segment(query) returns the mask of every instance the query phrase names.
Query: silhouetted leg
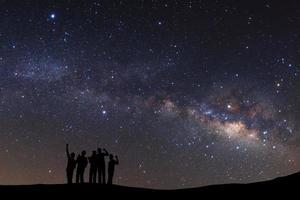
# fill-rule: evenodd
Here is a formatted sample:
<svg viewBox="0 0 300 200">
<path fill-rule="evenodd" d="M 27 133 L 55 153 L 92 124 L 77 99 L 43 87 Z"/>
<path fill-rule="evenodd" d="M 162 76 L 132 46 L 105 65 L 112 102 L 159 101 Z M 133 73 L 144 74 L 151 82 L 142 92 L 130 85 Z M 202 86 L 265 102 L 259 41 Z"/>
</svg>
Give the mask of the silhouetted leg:
<svg viewBox="0 0 300 200">
<path fill-rule="evenodd" d="M 92 178 L 92 182 L 95 183 L 96 183 L 96 177 L 97 173 L 95 172 L 97 172 L 95 168 L 93 171 Z"/>
<path fill-rule="evenodd" d="M 103 171 L 101 166 L 100 171 L 100 183 L 103 184 Z"/>
<path fill-rule="evenodd" d="M 89 183 L 92 183 L 93 181 L 93 170 L 94 169 L 90 168 L 89 175 Z"/>
<path fill-rule="evenodd" d="M 95 181 L 93 182 L 97 183 L 97 175 L 98 177 L 97 167 L 95 170 L 95 174 L 94 175 Z"/>
<path fill-rule="evenodd" d="M 69 172 L 70 171 L 66 170 L 67 182 L 69 185 L 70 183 Z"/>
<path fill-rule="evenodd" d="M 70 173 L 70 182 L 73 183 L 73 179 L 74 171 L 73 169 Z"/>
<path fill-rule="evenodd" d="M 84 170 L 82 170 L 80 178 L 81 179 L 80 182 L 83 183 L 84 183 Z"/>
<path fill-rule="evenodd" d="M 78 169 L 76 172 L 76 183 L 79 183 L 80 173 Z"/>
<path fill-rule="evenodd" d="M 74 171 L 73 169 L 70 173 L 70 183 L 72 184 L 73 183 L 73 179 Z"/>
<path fill-rule="evenodd" d="M 102 174 L 103 172 L 103 184 L 106 184 L 106 178 L 105 173 L 106 175 L 105 170 L 105 165 L 103 168 Z"/>
<path fill-rule="evenodd" d="M 98 170 L 98 183 L 101 184 L 101 168 L 98 167 L 97 172 Z"/>
<path fill-rule="evenodd" d="M 73 172 L 74 171 L 68 171 L 67 169 L 67 180 L 68 184 L 72 184 Z"/>
<path fill-rule="evenodd" d="M 101 174 L 102 180 L 102 184 L 106 184 L 105 170 L 105 165 L 102 165 L 101 168 Z"/>
<path fill-rule="evenodd" d="M 112 183 L 112 176 L 113 176 L 111 172 L 108 172 L 108 180 L 107 184 L 111 185 Z"/>
</svg>

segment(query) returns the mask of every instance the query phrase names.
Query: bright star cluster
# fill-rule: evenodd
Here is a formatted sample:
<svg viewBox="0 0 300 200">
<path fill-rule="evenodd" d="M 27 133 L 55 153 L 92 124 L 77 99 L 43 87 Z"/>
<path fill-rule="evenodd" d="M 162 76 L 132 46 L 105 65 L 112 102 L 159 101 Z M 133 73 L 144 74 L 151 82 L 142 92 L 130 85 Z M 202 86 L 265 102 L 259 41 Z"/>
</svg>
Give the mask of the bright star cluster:
<svg viewBox="0 0 300 200">
<path fill-rule="evenodd" d="M 3 0 L 0 4 L 0 161 L 0 184 L 65 183 L 65 169 L 66 165 L 65 144 L 70 143 L 70 150 L 78 153 L 83 149 L 90 153 L 98 147 L 105 147 L 109 152 L 119 155 L 120 165 L 116 167 L 115 182 L 122 185 L 165 189 L 193 187 L 215 184 L 238 182 L 244 183 L 269 179 L 300 171 L 300 91 L 299 68 L 300 36 L 300 3 L 261 0 L 244 2 L 208 0 L 199 1 L 145 0 L 128 1 L 116 0 L 40 1 L 36 0 L 20 1 Z"/>
</svg>

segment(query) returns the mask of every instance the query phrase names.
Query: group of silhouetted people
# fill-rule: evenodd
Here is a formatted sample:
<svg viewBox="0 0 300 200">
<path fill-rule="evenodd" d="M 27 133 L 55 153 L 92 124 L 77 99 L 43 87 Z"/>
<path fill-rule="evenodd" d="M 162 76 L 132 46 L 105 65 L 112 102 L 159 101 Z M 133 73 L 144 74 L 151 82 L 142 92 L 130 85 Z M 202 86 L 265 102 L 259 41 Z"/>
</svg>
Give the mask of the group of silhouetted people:
<svg viewBox="0 0 300 200">
<path fill-rule="evenodd" d="M 98 148 L 97 151 L 93 151 L 91 156 L 90 157 L 86 157 L 86 151 L 82 151 L 75 160 L 75 153 L 69 153 L 69 147 L 67 143 L 66 148 L 66 152 L 68 160 L 67 165 L 66 171 L 67 175 L 67 181 L 69 184 L 73 183 L 73 176 L 75 168 L 76 168 L 76 183 L 84 183 L 84 173 L 88 163 L 90 164 L 89 175 L 89 183 L 97 183 L 97 174 L 98 176 L 98 183 L 101 184 L 106 184 L 106 176 L 105 157 L 109 156 L 108 169 L 108 179 L 107 184 L 112 184 L 115 167 L 115 165 L 119 164 L 118 156 L 114 156 L 113 154 L 109 154 L 106 149 L 104 149 Z"/>
</svg>

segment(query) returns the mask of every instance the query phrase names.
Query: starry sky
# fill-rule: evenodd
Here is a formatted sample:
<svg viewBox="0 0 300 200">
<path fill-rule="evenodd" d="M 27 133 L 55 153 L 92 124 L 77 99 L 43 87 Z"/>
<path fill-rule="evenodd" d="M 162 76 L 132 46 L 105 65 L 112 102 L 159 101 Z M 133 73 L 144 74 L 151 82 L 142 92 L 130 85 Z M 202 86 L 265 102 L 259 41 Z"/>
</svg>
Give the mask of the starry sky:
<svg viewBox="0 0 300 200">
<path fill-rule="evenodd" d="M 296 1 L 251 0 L 247 1 L 223 0 L 200 0 L 196 1 L 180 0 L 78 0 L 48 1 L 28 0 L 0 0 L 0 184 L 64 183 L 66 162 L 65 144 L 69 142 L 71 150 L 77 153 L 84 149 L 89 154 L 98 147 L 105 147 L 109 152 L 119 155 L 120 165 L 116 167 L 115 182 L 121 185 L 163 189 L 192 187 L 233 182 L 244 183 L 269 179 L 300 171 L 300 79 L 300 4 Z"/>
</svg>

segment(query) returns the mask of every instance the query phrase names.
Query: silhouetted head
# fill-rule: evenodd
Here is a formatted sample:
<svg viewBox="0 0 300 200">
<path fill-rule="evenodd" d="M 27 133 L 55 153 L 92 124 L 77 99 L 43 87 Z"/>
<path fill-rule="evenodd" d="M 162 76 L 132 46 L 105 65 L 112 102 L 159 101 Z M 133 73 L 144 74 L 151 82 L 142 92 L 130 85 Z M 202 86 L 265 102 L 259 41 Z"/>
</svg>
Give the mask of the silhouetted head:
<svg viewBox="0 0 300 200">
<path fill-rule="evenodd" d="M 75 153 L 73 151 L 70 155 L 73 160 L 75 157 Z"/>
<path fill-rule="evenodd" d="M 110 160 L 114 159 L 113 158 L 113 154 L 110 154 L 109 157 Z"/>
<path fill-rule="evenodd" d="M 99 148 L 97 149 L 98 153 L 101 153 L 103 151 L 101 150 L 103 149 Z"/>
<path fill-rule="evenodd" d="M 92 156 L 95 156 L 96 155 L 96 151 L 93 151 L 92 154 Z"/>
<path fill-rule="evenodd" d="M 87 155 L 86 154 L 86 151 L 84 149 L 81 154 L 83 156 Z"/>
</svg>

